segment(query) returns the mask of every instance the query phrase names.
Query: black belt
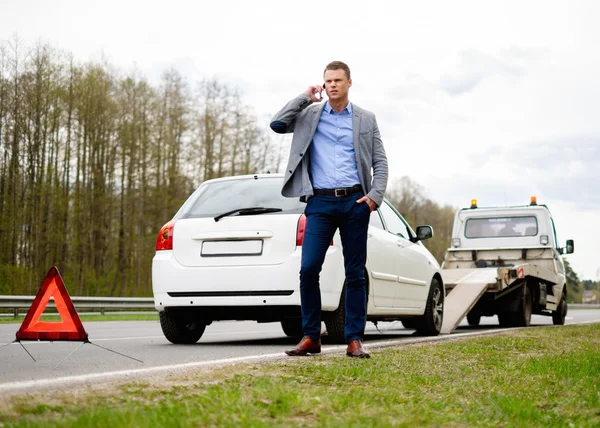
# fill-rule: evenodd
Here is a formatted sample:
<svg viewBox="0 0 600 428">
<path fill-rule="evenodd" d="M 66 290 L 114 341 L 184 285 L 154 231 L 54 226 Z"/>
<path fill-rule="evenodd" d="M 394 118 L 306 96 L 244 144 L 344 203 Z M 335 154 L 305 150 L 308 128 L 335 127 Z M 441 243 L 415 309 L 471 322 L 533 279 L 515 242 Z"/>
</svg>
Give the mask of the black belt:
<svg viewBox="0 0 600 428">
<path fill-rule="evenodd" d="M 333 189 L 314 189 L 314 195 L 321 195 L 341 197 L 349 195 L 360 192 L 362 192 L 362 185 L 358 184 L 352 187 Z"/>
</svg>

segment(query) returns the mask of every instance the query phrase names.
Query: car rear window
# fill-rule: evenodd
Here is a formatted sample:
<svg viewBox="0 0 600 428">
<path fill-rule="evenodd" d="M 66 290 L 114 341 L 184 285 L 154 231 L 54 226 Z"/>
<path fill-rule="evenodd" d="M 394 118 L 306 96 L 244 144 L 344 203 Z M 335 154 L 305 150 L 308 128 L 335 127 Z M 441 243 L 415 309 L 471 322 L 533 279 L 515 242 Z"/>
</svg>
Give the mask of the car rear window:
<svg viewBox="0 0 600 428">
<path fill-rule="evenodd" d="M 261 177 L 245 179 L 236 179 L 206 183 L 201 186 L 196 193 L 196 199 L 191 204 L 187 203 L 178 217 L 185 218 L 213 217 L 223 213 L 238 209 L 258 207 L 271 208 L 279 208 L 283 211 L 272 214 L 284 214 L 303 213 L 306 204 L 300 202 L 298 198 L 288 198 L 281 195 L 281 190 L 284 178 L 276 177 Z"/>
<path fill-rule="evenodd" d="M 482 218 L 471 218 L 466 221 L 465 232 L 465 238 L 471 238 L 511 237 L 530 236 L 536 236 L 538 232 L 538 226 L 536 216 L 521 216 L 519 217 L 504 217 Z"/>
</svg>

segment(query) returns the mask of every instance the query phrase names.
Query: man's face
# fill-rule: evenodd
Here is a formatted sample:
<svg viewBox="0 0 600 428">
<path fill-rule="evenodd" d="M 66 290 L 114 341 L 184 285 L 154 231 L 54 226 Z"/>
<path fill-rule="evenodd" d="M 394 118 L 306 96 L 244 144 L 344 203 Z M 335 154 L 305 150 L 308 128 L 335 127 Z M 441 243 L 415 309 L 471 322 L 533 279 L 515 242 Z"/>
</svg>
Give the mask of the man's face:
<svg viewBox="0 0 600 428">
<path fill-rule="evenodd" d="M 328 98 L 333 101 L 342 100 L 347 98 L 349 90 L 353 82 L 347 78 L 344 70 L 340 69 L 335 70 L 326 70 L 324 74 L 324 78 L 326 91 Z"/>
</svg>

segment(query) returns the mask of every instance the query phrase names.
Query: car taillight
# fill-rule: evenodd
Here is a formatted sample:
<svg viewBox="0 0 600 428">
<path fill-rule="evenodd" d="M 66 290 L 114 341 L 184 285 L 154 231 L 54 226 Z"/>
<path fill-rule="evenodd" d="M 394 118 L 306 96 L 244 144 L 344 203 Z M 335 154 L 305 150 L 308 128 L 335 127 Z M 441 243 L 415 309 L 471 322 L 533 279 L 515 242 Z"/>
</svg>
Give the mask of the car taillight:
<svg viewBox="0 0 600 428">
<path fill-rule="evenodd" d="M 303 244 L 303 240 L 305 232 L 306 224 L 306 218 L 304 214 L 302 214 L 299 219 L 298 222 L 297 228 L 296 243 L 297 246 L 302 246 Z M 333 238 L 330 243 L 331 247 L 332 246 L 334 245 Z"/>
<path fill-rule="evenodd" d="M 156 251 L 165 250 L 173 250 L 173 231 L 175 223 L 175 219 L 165 224 L 160 230 L 157 237 L 156 246 Z"/>
<path fill-rule="evenodd" d="M 304 214 L 302 214 L 299 219 L 298 221 L 297 230 L 296 242 L 296 246 L 302 246 L 306 224 L 306 218 Z"/>
</svg>

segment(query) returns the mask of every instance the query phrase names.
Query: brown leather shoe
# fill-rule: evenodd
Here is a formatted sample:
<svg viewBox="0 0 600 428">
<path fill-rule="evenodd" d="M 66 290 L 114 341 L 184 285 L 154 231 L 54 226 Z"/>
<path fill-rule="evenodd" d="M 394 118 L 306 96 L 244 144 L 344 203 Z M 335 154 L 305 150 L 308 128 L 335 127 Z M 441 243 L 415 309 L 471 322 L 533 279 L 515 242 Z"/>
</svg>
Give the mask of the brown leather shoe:
<svg viewBox="0 0 600 428">
<path fill-rule="evenodd" d="M 315 341 L 308 336 L 304 336 L 295 348 L 285 351 L 286 354 L 290 356 L 305 356 L 310 353 L 311 354 L 316 354 L 321 352 L 321 340 Z"/>
<path fill-rule="evenodd" d="M 370 358 L 370 354 L 363 348 L 361 340 L 352 340 L 348 345 L 346 354 L 348 357 L 361 358 Z"/>
</svg>

